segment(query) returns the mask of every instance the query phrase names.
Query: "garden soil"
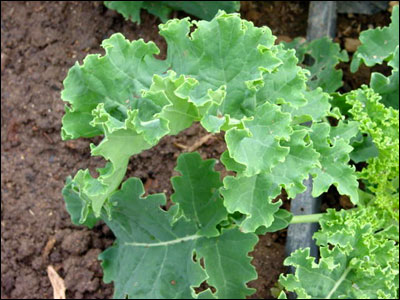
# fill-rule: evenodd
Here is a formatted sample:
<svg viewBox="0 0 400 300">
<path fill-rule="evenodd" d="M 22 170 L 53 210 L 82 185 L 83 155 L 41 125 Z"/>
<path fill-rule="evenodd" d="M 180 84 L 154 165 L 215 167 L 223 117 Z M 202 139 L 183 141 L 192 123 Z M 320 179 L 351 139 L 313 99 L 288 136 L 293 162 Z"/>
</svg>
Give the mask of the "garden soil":
<svg viewBox="0 0 400 300">
<path fill-rule="evenodd" d="M 114 236 L 105 224 L 99 224 L 92 230 L 72 225 L 61 195 L 61 191 L 66 177 L 74 174 L 80 169 L 88 168 L 93 171 L 105 163 L 102 159 L 90 156 L 89 143 L 98 143 L 100 139 L 64 141 L 60 138 L 61 119 L 65 110 L 60 95 L 63 80 L 69 69 L 77 60 L 80 64 L 87 54 L 105 52 L 100 47 L 101 41 L 116 32 L 121 32 L 130 40 L 141 38 L 157 43 L 162 52 L 160 57 L 165 57 L 165 43 L 158 33 L 158 18 L 142 12 L 142 24 L 138 26 L 125 20 L 116 12 L 106 9 L 101 2 L 14 2 L 1 1 L 1 299 L 32 298 L 53 299 L 53 292 L 46 269 L 51 264 L 65 282 L 67 299 L 88 298 L 112 298 L 112 285 L 102 283 L 102 271 L 97 256 L 113 243 Z M 157 146 L 132 158 L 130 162 L 128 175 L 141 177 L 147 193 L 165 192 L 169 196 L 171 192 L 170 177 L 178 174 L 174 170 L 177 156 L 188 148 L 193 146 L 207 134 L 200 126 L 195 125 L 176 136 L 164 138 Z M 306 34 L 308 4 L 303 2 L 242 2 L 241 15 L 259 25 L 268 25 L 281 41 Z M 259 276 L 258 280 L 251 282 L 250 286 L 256 288 L 258 292 L 251 298 L 272 298 L 270 288 L 276 284 L 279 274 L 285 271 L 283 265 L 286 230 L 260 237 L 260 241 L 251 255 Z M 360 30 L 366 29 L 371 19 L 367 18 L 359 25 L 359 16 L 344 16 L 339 21 L 339 41 L 344 45 L 344 37 L 357 37 Z M 205 140 L 197 149 L 204 158 L 218 158 L 225 148 L 222 135 L 216 135 Z M 372 26 L 388 24 L 389 13 L 381 13 Z M 366 70 L 360 77 L 362 82 L 370 76 Z M 216 170 L 223 170 L 221 164 L 217 161 Z M 176 13 L 176 17 L 185 17 L 185 13 Z M 349 80 L 351 86 L 361 83 Z"/>
</svg>

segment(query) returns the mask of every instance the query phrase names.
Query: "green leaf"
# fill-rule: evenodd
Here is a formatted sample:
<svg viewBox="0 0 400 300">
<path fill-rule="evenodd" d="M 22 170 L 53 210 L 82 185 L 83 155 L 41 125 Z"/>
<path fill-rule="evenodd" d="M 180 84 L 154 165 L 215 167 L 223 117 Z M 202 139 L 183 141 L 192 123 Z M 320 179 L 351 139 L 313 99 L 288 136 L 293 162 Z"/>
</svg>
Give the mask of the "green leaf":
<svg viewBox="0 0 400 300">
<path fill-rule="evenodd" d="M 392 67 L 392 74 L 388 77 L 376 72 L 372 73 L 371 78 L 371 88 L 382 96 L 382 102 L 388 107 L 392 107 L 399 110 L 399 47 L 398 45 L 394 53 L 393 59 L 389 61 L 388 65 Z"/>
<path fill-rule="evenodd" d="M 277 105 L 266 102 L 265 104 L 259 107 L 253 119 L 242 121 L 246 129 L 239 129 L 233 128 L 227 131 L 225 137 L 230 156 L 237 162 L 246 166 L 245 175 L 250 176 L 264 172 L 269 172 L 274 166 L 283 161 L 289 152 L 289 148 L 281 146 L 280 140 L 289 140 L 292 130 L 290 124 L 290 114 L 286 113 L 282 113 L 280 109 Z"/>
<path fill-rule="evenodd" d="M 210 285 L 215 287 L 217 290 L 215 294 L 218 299 L 233 299 L 244 298 L 253 294 L 255 290 L 246 286 L 246 282 L 257 278 L 257 274 L 254 267 L 251 264 L 251 258 L 247 254 L 253 250 L 255 245 L 258 241 L 257 235 L 250 233 L 243 233 L 236 228 L 233 229 L 223 230 L 220 237 L 211 239 L 202 239 L 198 240 L 196 249 L 199 255 L 204 258 L 205 269 L 209 277 L 207 281 Z"/>
<path fill-rule="evenodd" d="M 279 46 L 277 56 L 283 63 L 276 71 L 263 73 L 263 78 L 264 84 L 257 93 L 257 104 L 260 105 L 267 101 L 276 104 L 287 103 L 294 108 L 298 108 L 305 105 L 307 101 L 304 95 L 306 92 L 306 82 L 307 78 L 306 76 L 307 72 L 297 65 L 298 61 L 294 50 L 283 50 L 283 46 Z"/>
<path fill-rule="evenodd" d="M 268 175 L 264 174 L 260 174 L 249 177 L 236 177 L 228 176 L 224 178 L 224 188 L 220 190 L 224 198 L 224 203 L 229 213 L 239 212 L 247 215 L 246 219 L 240 225 L 242 231 L 247 232 L 253 232 L 260 226 L 270 227 L 274 220 L 274 215 L 278 210 L 282 202 L 271 203 L 273 199 L 280 194 L 280 189 L 278 185 L 271 181 Z"/>
<path fill-rule="evenodd" d="M 314 178 L 312 195 L 316 197 L 327 191 L 332 184 L 336 186 L 340 194 L 348 195 L 353 203 L 357 205 L 358 199 L 358 195 L 357 191 L 358 187 L 357 177 L 355 172 L 355 168 L 348 164 L 350 159 L 349 154 L 353 148 L 342 138 L 333 139 L 329 143 L 330 127 L 328 123 L 317 123 L 312 125 L 310 136 L 314 144 L 314 148 L 320 155 L 320 168 L 314 168 L 311 172 Z"/>
<path fill-rule="evenodd" d="M 219 10 L 223 10 L 228 13 L 232 13 L 240 10 L 240 1 L 165 1 L 167 5 L 176 10 L 182 10 L 189 14 L 205 20 L 209 20 L 213 19 L 216 14 L 217 14 Z"/>
<path fill-rule="evenodd" d="M 352 121 L 345 122 L 341 120 L 340 120 L 337 126 L 331 127 L 330 132 L 330 136 L 331 140 L 342 139 L 349 143 L 351 139 L 357 135 L 359 131 L 359 126 L 358 122 Z"/>
<path fill-rule="evenodd" d="M 105 1 L 104 3 L 107 8 L 115 10 L 124 16 L 124 18 L 140 24 L 140 13 L 141 9 L 145 9 L 150 13 L 160 18 L 162 22 L 166 22 L 169 18 L 173 10 L 182 11 L 197 17 L 201 19 L 210 20 L 217 14 L 218 10 L 223 10 L 230 13 L 240 10 L 240 1 Z"/>
<path fill-rule="evenodd" d="M 362 137 L 359 139 L 354 139 L 351 144 L 353 148 L 353 150 L 350 154 L 350 158 L 356 163 L 363 162 L 361 161 L 366 161 L 370 158 L 377 157 L 379 154 L 378 150 L 372 140 L 371 136 L 367 135 L 368 136 L 364 136 L 360 133 L 358 134 Z"/>
<path fill-rule="evenodd" d="M 201 229 L 196 233 L 208 237 L 219 236 L 219 231 L 215 228 L 221 221 L 227 218 L 227 212 L 223 204 L 223 201 L 219 194 L 219 189 L 222 185 L 220 178 L 220 174 L 214 170 L 215 160 L 202 160 L 200 154 L 196 153 L 183 154 L 179 156 L 177 166 L 175 170 L 180 172 L 182 176 L 172 178 L 171 181 L 175 191 L 171 198 L 174 203 L 178 203 L 183 216 L 187 219 L 195 222 L 197 227 Z"/>
<path fill-rule="evenodd" d="M 281 44 L 283 45 L 284 49 L 294 49 L 296 52 L 296 56 L 298 59 L 299 63 L 302 63 L 304 59 L 305 54 L 307 50 L 307 46 L 308 44 L 305 38 L 303 37 L 296 37 L 290 42 L 281 41 L 280 45 Z"/>
<path fill-rule="evenodd" d="M 377 298 L 392 299 L 397 298 L 396 278 L 398 274 L 398 247 L 394 241 L 388 240 L 383 236 L 374 233 L 381 230 L 386 217 L 378 215 L 376 209 L 363 209 L 356 211 L 343 211 L 337 212 L 332 209 L 320 220 L 321 230 L 314 235 L 320 248 L 321 257 L 318 264 L 314 262 L 314 258 L 309 256 L 309 249 L 298 250 L 285 260 L 284 264 L 297 267 L 295 275 L 281 276 L 280 283 L 289 291 L 296 292 L 299 298 L 329 299 L 372 299 Z"/>
<path fill-rule="evenodd" d="M 399 7 L 394 5 L 391 20 L 391 24 L 387 27 L 372 29 L 364 31 L 360 34 L 361 45 L 354 54 L 351 64 L 351 71 L 356 72 L 362 62 L 369 67 L 373 66 L 376 64 L 382 64 L 383 61 L 390 59 L 399 43 Z"/>
<path fill-rule="evenodd" d="M 84 225 L 91 228 L 99 221 L 94 215 L 89 206 L 87 202 L 85 202 L 79 194 L 79 192 L 75 191 L 72 182 L 71 177 L 67 177 L 66 184 L 62 191 L 62 195 L 63 195 L 67 210 L 70 215 L 72 223 L 76 225 Z M 81 220 L 85 220 L 82 223 Z"/>
<path fill-rule="evenodd" d="M 367 160 L 368 166 L 359 172 L 359 177 L 365 180 L 368 190 L 375 194 L 374 204 L 387 211 L 391 214 L 393 218 L 398 220 L 399 216 L 398 210 L 399 206 L 398 195 L 399 153 L 399 112 L 391 107 L 386 107 L 380 102 L 381 97 L 371 89 L 363 85 L 360 89 L 351 92 L 345 95 L 346 103 L 353 106 L 349 111 L 350 116 L 359 123 L 359 127 L 361 132 L 370 136 L 374 145 L 378 151 L 378 155 Z"/>
<path fill-rule="evenodd" d="M 154 144 L 161 136 L 146 139 L 146 133 L 144 133 L 146 126 L 150 126 L 150 132 L 158 135 L 167 133 L 167 124 L 165 120 L 156 120 L 152 123 L 140 124 L 137 114 L 137 110 L 131 111 L 127 111 L 128 117 L 123 123 L 119 121 L 106 112 L 102 103 L 93 111 L 94 118 L 91 124 L 102 126 L 105 137 L 98 146 L 91 145 L 91 153 L 95 156 L 102 156 L 111 162 L 104 168 L 98 170 L 101 175 L 97 178 L 93 178 L 87 170 L 78 172 L 72 181 L 79 187 L 80 196 L 85 198 L 93 209 L 95 216 L 99 217 L 104 204 L 112 192 L 116 190 L 125 175 L 129 157 L 151 147 L 153 145 L 147 140 L 151 140 Z"/>
<path fill-rule="evenodd" d="M 293 216 L 290 212 L 285 209 L 279 209 L 274 215 L 274 220 L 272 224 L 268 227 L 260 227 L 256 230 L 256 234 L 259 235 L 263 235 L 269 232 L 275 232 L 277 231 L 288 227 Z"/>
<path fill-rule="evenodd" d="M 287 193 L 289 198 L 295 198 L 297 194 L 304 192 L 307 187 L 303 185 L 303 181 L 308 178 L 311 170 L 319 165 L 319 155 L 313 148 L 312 143 L 306 143 L 305 138 L 308 134 L 308 130 L 304 129 L 293 131 L 288 142 L 284 141 L 280 144 L 285 147 L 289 148 L 290 150 L 284 161 L 275 166 L 270 174 L 268 174 L 270 181 L 279 184 Z"/>
<path fill-rule="evenodd" d="M 314 120 L 315 121 L 322 121 L 324 117 L 328 115 L 331 108 L 330 101 L 329 103 L 330 98 L 329 94 L 323 92 L 321 88 L 316 89 L 311 91 L 303 91 L 304 96 L 307 100 L 306 104 L 298 108 L 296 108 L 286 105 L 283 106 L 283 111 L 291 113 L 293 119 L 296 124 Z"/>
<path fill-rule="evenodd" d="M 168 120 L 169 133 L 173 135 L 177 134 L 181 131 L 191 126 L 194 121 L 200 120 L 199 112 L 196 106 L 190 102 L 188 94 L 198 83 L 196 79 L 186 77 L 182 75 L 176 78 L 176 73 L 172 71 L 168 71 L 168 77 L 162 77 L 158 75 L 154 75 L 153 79 L 153 83 L 148 91 L 144 91 L 141 95 L 145 98 L 151 100 L 152 104 L 158 106 L 159 113 L 155 114 L 155 116 L 163 119 Z"/>
<path fill-rule="evenodd" d="M 337 70 L 336 67 L 340 62 L 348 62 L 349 58 L 345 50 L 340 51 L 340 45 L 333 42 L 327 37 L 314 40 L 308 44 L 306 54 L 309 54 L 314 60 L 311 65 L 306 67 L 310 72 L 310 78 L 307 85 L 312 89 L 315 89 L 321 87 L 325 92 L 330 93 L 334 92 L 343 85 L 342 78 L 342 70 Z"/>
<path fill-rule="evenodd" d="M 144 193 L 144 188 L 140 180 L 136 178 L 130 178 L 122 185 L 122 189 L 114 194 L 110 200 L 113 206 L 112 213 L 110 219 L 106 214 L 102 216 L 117 238 L 115 244 L 100 255 L 104 272 L 104 282 L 114 281 L 114 298 L 193 298 L 197 297 L 193 288 L 199 286 L 205 280 L 216 288 L 215 295 L 220 298 L 242 298 L 254 291 L 246 287 L 247 282 L 256 278 L 256 273 L 246 253 L 252 250 L 257 241 L 257 237 L 253 234 L 242 233 L 235 228 L 223 231 L 219 237 L 208 238 L 195 234 L 199 229 L 194 222 L 185 220 L 181 218 L 174 221 L 176 211 L 173 205 L 167 213 L 159 207 L 165 204 L 165 196 L 160 194 L 151 195 L 146 198 L 141 197 Z M 200 258 L 204 258 L 204 270 L 200 264 Z M 242 271 L 240 273 L 232 272 L 232 267 Z"/>
<path fill-rule="evenodd" d="M 108 8 L 114 10 L 123 15 L 124 18 L 133 22 L 138 22 L 136 23 L 140 24 L 140 13 L 141 7 L 147 2 L 145 1 L 104 1 L 104 5 Z"/>
<path fill-rule="evenodd" d="M 328 93 L 332 93 L 341 87 L 343 83 L 342 80 L 342 70 L 337 70 L 336 67 L 340 62 L 348 62 L 349 59 L 346 50 L 340 50 L 340 45 L 333 42 L 329 37 L 325 37 L 316 39 L 310 42 L 305 42 L 300 39 L 296 39 L 290 43 L 282 43 L 286 49 L 296 49 L 296 55 L 299 59 L 299 63 L 303 63 L 305 68 L 311 72 L 307 84 L 311 90 L 313 90 L 319 87 Z"/>
<path fill-rule="evenodd" d="M 69 70 L 68 75 L 64 81 L 64 89 L 61 94 L 62 99 L 70 104 L 63 118 L 62 139 L 74 139 L 80 137 L 91 137 L 102 133 L 101 129 L 90 126 L 92 110 L 96 108 L 99 103 L 104 103 L 104 108 L 115 118 L 122 121 L 127 117 L 126 111 L 136 103 L 140 97 L 142 88 L 149 88 L 152 82 L 153 74 L 164 72 L 167 67 L 165 62 L 154 58 L 154 54 L 159 54 L 159 50 L 153 42 L 146 43 L 142 40 L 130 42 L 120 34 L 115 34 L 108 39 L 103 41 L 102 46 L 106 52 L 106 56 L 94 55 L 88 55 L 81 66 L 77 64 Z"/>
<path fill-rule="evenodd" d="M 238 172 L 243 172 L 246 170 L 246 166 L 238 163 L 231 157 L 228 150 L 227 150 L 223 152 L 220 158 L 221 162 L 223 163 L 227 170 Z"/>
<path fill-rule="evenodd" d="M 263 84 L 262 73 L 274 71 L 282 62 L 276 55 L 277 50 L 274 44 L 275 38 L 267 27 L 260 28 L 254 27 L 253 23 L 240 19 L 238 14 L 226 14 L 221 10 L 211 22 L 197 21 L 189 22 L 187 18 L 180 20 L 175 19 L 159 26 L 161 35 L 166 39 L 168 46 L 168 61 L 171 65 L 173 70 L 179 74 L 190 76 L 198 80 L 199 84 L 190 96 L 193 102 L 199 107 L 204 105 L 209 99 L 208 94 L 209 90 L 217 91 L 221 86 L 226 86 L 226 96 L 219 107 L 219 113 L 223 115 L 228 114 L 232 117 L 238 119 L 254 113 L 256 102 L 255 91 Z M 196 25 L 196 30 L 189 34 L 191 28 Z"/>
</svg>

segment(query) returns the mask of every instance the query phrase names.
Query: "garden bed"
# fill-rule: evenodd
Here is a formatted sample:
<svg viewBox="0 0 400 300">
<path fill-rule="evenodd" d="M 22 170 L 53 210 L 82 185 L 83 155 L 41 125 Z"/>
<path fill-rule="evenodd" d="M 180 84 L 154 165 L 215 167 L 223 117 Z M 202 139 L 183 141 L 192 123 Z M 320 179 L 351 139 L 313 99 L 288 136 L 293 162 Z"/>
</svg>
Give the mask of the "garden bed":
<svg viewBox="0 0 400 300">
<path fill-rule="evenodd" d="M 92 230 L 72 225 L 61 195 L 66 177 L 88 167 L 92 170 L 105 164 L 103 160 L 89 156 L 89 139 L 83 139 L 64 142 L 60 137 L 61 119 L 64 112 L 64 105 L 60 97 L 63 82 L 68 70 L 76 61 L 81 62 L 88 53 L 104 53 L 100 46 L 101 41 L 116 32 L 121 32 L 130 40 L 142 38 L 146 41 L 155 41 L 165 56 L 165 43 L 158 34 L 158 25 L 161 21 L 143 11 L 141 26 L 125 21 L 122 16 L 104 7 L 101 2 L 1 2 L 1 72 L 2 76 L 1 109 L 1 179 L 2 194 L 1 203 L 1 298 L 53 298 L 53 292 L 45 269 L 51 264 L 65 281 L 68 298 L 112 298 L 112 286 L 102 283 L 102 270 L 96 256 L 113 243 L 113 235 L 106 225 L 99 224 Z M 166 137 L 155 147 L 131 158 L 128 175 L 142 178 L 147 193 L 165 192 L 170 197 L 172 190 L 169 177 L 177 174 L 174 170 L 177 155 L 207 135 L 206 131 L 196 125 L 173 137 Z M 306 34 L 308 7 L 306 2 L 242 3 L 241 16 L 252 21 L 258 26 L 268 25 L 279 40 L 288 40 Z M 249 284 L 258 290 L 251 298 L 272 298 L 270 288 L 274 286 L 280 274 L 285 271 L 283 266 L 286 229 L 276 233 L 260 236 L 260 240 L 252 254 L 259 278 Z M 390 12 L 383 12 L 373 16 L 351 15 L 338 15 L 338 40 L 344 48 L 347 38 L 357 38 L 360 31 L 372 27 L 388 25 L 390 21 Z M 222 135 L 215 135 L 197 148 L 203 158 L 218 158 L 225 149 Z M 363 67 L 353 76 L 344 65 L 345 86 L 353 88 L 369 82 L 370 70 Z M 329 198 L 328 204 L 332 207 L 341 201 Z M 224 168 L 217 162 L 216 169 L 220 171 Z M 184 17 L 185 13 L 178 13 L 176 17 Z"/>
</svg>

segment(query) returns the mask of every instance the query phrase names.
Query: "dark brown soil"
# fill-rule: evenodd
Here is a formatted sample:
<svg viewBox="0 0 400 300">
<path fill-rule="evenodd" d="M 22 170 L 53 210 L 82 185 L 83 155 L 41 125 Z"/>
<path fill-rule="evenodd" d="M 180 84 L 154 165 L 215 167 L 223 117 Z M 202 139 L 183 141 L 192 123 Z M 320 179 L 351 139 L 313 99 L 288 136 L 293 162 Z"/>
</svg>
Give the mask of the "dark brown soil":
<svg viewBox="0 0 400 300">
<path fill-rule="evenodd" d="M 61 193 L 65 178 L 76 173 L 78 169 L 102 167 L 105 163 L 101 159 L 90 157 L 89 140 L 61 141 L 60 131 L 64 105 L 60 98 L 62 83 L 69 69 L 77 60 L 81 63 L 83 58 L 90 53 L 104 53 L 99 46 L 102 40 L 117 32 L 121 32 L 129 39 L 154 40 L 165 53 L 165 43 L 158 34 L 159 20 L 143 11 L 141 27 L 126 21 L 118 14 L 105 8 L 100 2 L 15 2 L 1 1 L 1 8 L 1 259 L 1 299 L 20 298 L 53 298 L 52 290 L 46 269 L 51 264 L 65 281 L 68 298 L 112 298 L 112 286 L 102 283 L 102 271 L 96 256 L 113 243 L 113 235 L 105 224 L 99 224 L 92 230 L 72 225 L 65 209 Z M 131 159 L 129 176 L 141 177 L 148 193 L 163 192 L 171 194 L 170 176 L 177 174 L 173 171 L 177 155 L 183 151 L 181 145 L 191 145 L 207 133 L 197 125 L 174 137 L 169 137 L 162 140 L 159 145 Z M 276 35 L 292 38 L 306 34 L 308 4 L 303 2 L 281 2 L 263 3 L 247 2 L 242 4 L 241 14 L 258 25 L 269 25 Z M 260 278 L 249 285 L 258 289 L 253 298 L 271 298 L 270 289 L 275 284 L 280 273 L 284 272 L 283 263 L 286 231 L 260 236 L 260 241 L 253 253 L 254 262 Z M 211 139 L 198 149 L 204 158 L 218 158 L 225 148 L 221 135 Z M 222 166 L 217 163 L 217 169 L 222 171 Z"/>
</svg>

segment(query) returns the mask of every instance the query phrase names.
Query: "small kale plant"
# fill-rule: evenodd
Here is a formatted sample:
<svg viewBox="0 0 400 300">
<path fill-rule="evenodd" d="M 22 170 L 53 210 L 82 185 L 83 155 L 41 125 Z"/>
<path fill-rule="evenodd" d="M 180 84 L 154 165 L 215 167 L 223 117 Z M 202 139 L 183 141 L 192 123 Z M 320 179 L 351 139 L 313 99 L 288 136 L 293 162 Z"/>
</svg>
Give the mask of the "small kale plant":
<svg viewBox="0 0 400 300">
<path fill-rule="evenodd" d="M 356 163 L 363 162 L 366 166 L 356 173 L 364 188 L 358 190 L 360 200 L 356 209 L 338 211 L 330 210 L 320 220 L 321 230 L 314 235 L 317 244 L 320 248 L 321 257 L 317 265 L 307 249 L 300 249 L 286 259 L 285 264 L 295 266 L 297 272 L 293 275 L 281 276 L 280 283 L 289 291 L 294 291 L 301 298 L 341 298 L 366 299 L 379 298 L 390 299 L 398 297 L 399 283 L 399 252 L 398 248 L 399 230 L 399 130 L 398 91 L 399 87 L 398 74 L 398 50 L 399 46 L 398 25 L 398 6 L 393 8 L 392 21 L 389 27 L 379 28 L 362 32 L 360 38 L 362 44 L 354 54 L 351 64 L 352 71 L 356 71 L 361 61 L 368 66 L 372 66 L 385 60 L 392 69 L 392 76 L 386 77 L 379 73 L 372 73 L 370 87 L 365 86 L 343 94 L 335 92 L 341 85 L 341 71 L 334 68 L 339 61 L 347 61 L 348 57 L 344 52 L 340 52 L 340 47 L 326 38 L 302 44 L 300 39 L 285 44 L 285 48 L 296 48 L 299 60 L 303 62 L 305 54 L 309 54 L 315 62 L 307 67 L 313 75 L 313 70 L 319 70 L 308 81 L 310 87 L 316 79 L 325 85 L 324 90 L 330 93 L 332 106 L 348 120 L 345 127 L 335 126 L 336 136 L 347 137 L 353 149 L 349 156 Z M 334 280 L 330 283 L 319 280 L 322 276 Z"/>
<path fill-rule="evenodd" d="M 296 251 L 284 263 L 296 266 L 296 275 L 281 276 L 280 282 L 287 291 L 295 291 L 299 297 L 326 298 L 352 297 L 387 298 L 397 295 L 398 269 L 398 206 L 394 198 L 398 192 L 398 163 L 394 152 L 398 130 L 398 111 L 381 105 L 379 94 L 367 87 L 344 94 L 334 93 L 342 76 L 333 70 L 337 61 L 348 59 L 343 53 L 329 63 L 329 68 L 302 68 L 295 51 L 282 44 L 274 45 L 275 39 L 268 27 L 258 28 L 238 15 L 221 11 L 210 21 L 170 20 L 158 27 L 168 46 L 166 60 L 154 58 L 160 51 L 154 43 L 141 40 L 130 42 L 119 33 L 102 42 L 106 55 L 87 55 L 82 65 L 77 64 L 71 68 L 65 80 L 61 98 L 67 102 L 63 119 L 62 136 L 63 140 L 104 136 L 99 145 L 91 145 L 91 154 L 108 160 L 106 166 L 98 170 L 99 176 L 93 177 L 88 170 L 81 170 L 72 178 L 68 178 L 63 195 L 73 223 L 92 227 L 102 218 L 116 235 L 115 244 L 101 254 L 105 282 L 114 282 L 114 298 L 244 298 L 254 293 L 246 284 L 258 277 L 248 254 L 258 242 L 257 234 L 276 231 L 296 222 L 320 222 L 322 228 L 315 236 L 321 251 L 321 259 L 317 265 L 306 248 Z M 210 133 L 225 132 L 226 150 L 219 159 L 232 175 L 222 178 L 214 169 L 215 159 L 203 160 L 198 153 L 186 153 L 179 156 L 176 169 L 181 175 L 171 178 L 173 190 L 170 208 L 166 211 L 160 208 L 167 202 L 164 194 L 145 195 L 141 179 L 131 177 L 123 182 L 130 157 L 156 145 L 163 136 L 177 134 L 198 121 Z M 274 200 L 284 189 L 290 199 L 306 190 L 303 181 L 311 175 L 313 179 L 313 196 L 317 197 L 334 185 L 340 194 L 348 196 L 356 208 L 351 210 L 336 212 L 332 210 L 323 215 L 295 216 L 281 207 L 283 202 Z M 366 134 L 375 152 L 361 157 L 367 159 L 368 167 L 359 173 L 349 162 L 356 142 Z M 364 180 L 368 187 L 361 192 L 358 180 Z M 201 283 L 205 283 L 210 287 L 197 292 Z M 331 126 L 331 118 L 339 120 L 337 126 Z M 318 72 L 325 69 L 332 70 L 333 74 Z M 389 159 L 391 170 L 383 169 Z M 374 177 L 386 171 L 386 177 Z"/>
</svg>

